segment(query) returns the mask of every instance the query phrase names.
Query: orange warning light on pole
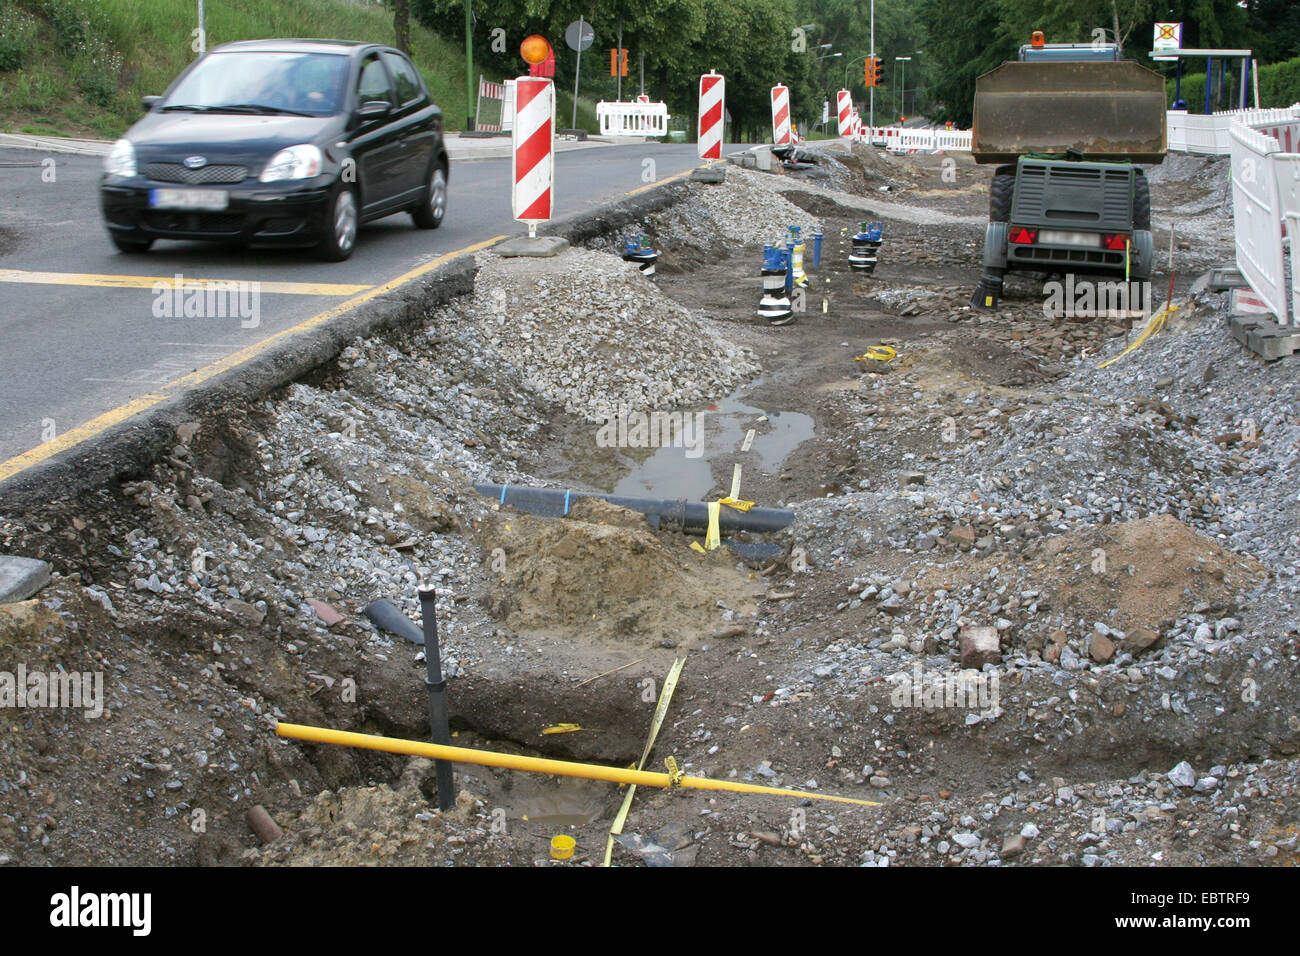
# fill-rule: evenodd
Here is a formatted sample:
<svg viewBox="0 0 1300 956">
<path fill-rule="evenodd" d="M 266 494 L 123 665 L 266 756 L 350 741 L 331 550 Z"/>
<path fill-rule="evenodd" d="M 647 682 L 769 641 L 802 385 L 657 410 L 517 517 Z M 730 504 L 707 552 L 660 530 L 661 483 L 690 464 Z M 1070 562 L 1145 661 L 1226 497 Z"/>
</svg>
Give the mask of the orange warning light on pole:
<svg viewBox="0 0 1300 956">
<path fill-rule="evenodd" d="M 520 47 L 520 55 L 528 64 L 535 65 L 541 63 L 547 59 L 551 51 L 549 42 L 543 37 L 539 35 L 530 35 L 523 40 Z"/>
</svg>

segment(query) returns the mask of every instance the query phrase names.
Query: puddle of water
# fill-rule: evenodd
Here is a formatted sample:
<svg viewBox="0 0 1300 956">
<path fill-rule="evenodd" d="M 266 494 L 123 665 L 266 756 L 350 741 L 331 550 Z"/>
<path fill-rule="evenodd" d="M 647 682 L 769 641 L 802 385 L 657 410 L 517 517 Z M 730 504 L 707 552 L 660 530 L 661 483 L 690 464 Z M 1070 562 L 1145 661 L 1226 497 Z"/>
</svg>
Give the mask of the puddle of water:
<svg viewBox="0 0 1300 956">
<path fill-rule="evenodd" d="M 815 423 L 811 417 L 802 413 L 765 410 L 746 404 L 734 394 L 695 412 L 685 412 L 686 426 L 681 432 L 672 432 L 672 445 L 666 439 L 643 461 L 636 465 L 612 486 L 605 485 L 601 489 L 618 495 L 697 500 L 702 498 L 716 485 L 710 463 L 716 458 L 732 456 L 741 451 L 748 430 L 754 428 L 756 433 L 750 451 L 757 456 L 761 472 L 775 473 L 798 445 L 814 436 Z"/>
</svg>

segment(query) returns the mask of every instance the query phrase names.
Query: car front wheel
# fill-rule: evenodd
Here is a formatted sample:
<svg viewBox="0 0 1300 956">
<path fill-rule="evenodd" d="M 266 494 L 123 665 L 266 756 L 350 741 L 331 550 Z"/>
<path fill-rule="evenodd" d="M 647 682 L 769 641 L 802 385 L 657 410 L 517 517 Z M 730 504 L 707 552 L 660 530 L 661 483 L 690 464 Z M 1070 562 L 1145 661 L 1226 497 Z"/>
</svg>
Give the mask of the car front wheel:
<svg viewBox="0 0 1300 956">
<path fill-rule="evenodd" d="M 422 201 L 411 211 L 415 226 L 422 229 L 434 229 L 440 226 L 445 216 L 447 200 L 447 170 L 441 161 L 436 161 L 430 175 L 430 180 L 422 196 Z"/>
<path fill-rule="evenodd" d="M 327 261 L 344 261 L 351 255 L 355 247 L 360 221 L 355 189 L 345 186 L 338 189 L 329 205 L 325 219 L 325 234 L 317 248 L 318 256 Z"/>
</svg>

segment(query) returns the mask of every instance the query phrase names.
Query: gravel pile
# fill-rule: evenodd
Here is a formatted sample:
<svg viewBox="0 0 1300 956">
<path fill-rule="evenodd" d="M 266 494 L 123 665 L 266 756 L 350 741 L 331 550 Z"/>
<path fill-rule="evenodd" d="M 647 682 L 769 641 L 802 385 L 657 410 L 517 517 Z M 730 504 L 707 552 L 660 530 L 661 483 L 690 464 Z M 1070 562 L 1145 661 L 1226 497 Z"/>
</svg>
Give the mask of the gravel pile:
<svg viewBox="0 0 1300 956">
<path fill-rule="evenodd" d="M 730 345 L 707 322 L 666 297 L 632 265 L 614 256 L 573 248 L 551 260 L 483 258 L 473 298 L 451 305 L 449 312 L 477 320 L 480 346 L 517 370 L 529 387 L 540 395 L 591 421 L 603 420 L 612 408 L 624 406 L 642 410 L 668 410 L 693 406 L 724 396 L 760 370 L 750 351 Z"/>
<path fill-rule="evenodd" d="M 725 187 L 691 183 L 688 199 L 653 217 L 653 234 L 706 247 L 720 240 L 746 244 L 783 243 L 789 226 L 799 226 L 805 237 L 820 227 L 820 221 L 776 193 L 771 184 L 793 185 L 787 178 L 727 165 Z"/>
</svg>

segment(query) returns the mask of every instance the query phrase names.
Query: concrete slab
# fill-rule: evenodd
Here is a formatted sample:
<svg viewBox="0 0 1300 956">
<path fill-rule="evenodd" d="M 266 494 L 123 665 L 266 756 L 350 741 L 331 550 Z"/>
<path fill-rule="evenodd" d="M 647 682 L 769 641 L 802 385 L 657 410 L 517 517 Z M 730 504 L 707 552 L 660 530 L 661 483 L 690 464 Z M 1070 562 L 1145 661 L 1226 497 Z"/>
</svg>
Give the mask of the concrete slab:
<svg viewBox="0 0 1300 956">
<path fill-rule="evenodd" d="M 1211 291 L 1225 291 L 1229 289 L 1247 287 L 1248 284 L 1240 272 L 1235 267 L 1220 267 L 1211 269 L 1207 288 Z"/>
<path fill-rule="evenodd" d="M 1281 326 L 1269 317 L 1251 314 L 1241 316 L 1235 315 L 1229 316 L 1229 326 L 1234 338 L 1267 361 L 1281 359 L 1300 351 L 1300 327 Z"/>
<path fill-rule="evenodd" d="M 51 568 L 48 563 L 37 559 L 8 555 L 0 555 L 0 603 L 10 603 L 26 600 L 34 595 L 50 581 Z"/>
<path fill-rule="evenodd" d="M 721 166 L 709 166 L 699 168 L 692 170 L 689 179 L 694 182 L 713 184 L 721 184 L 726 182 L 725 168 Z"/>
<path fill-rule="evenodd" d="M 492 251 L 503 257 L 554 257 L 569 248 L 569 241 L 563 237 L 553 236 L 539 236 L 534 238 L 520 237 L 505 240 L 493 247 Z"/>
</svg>

